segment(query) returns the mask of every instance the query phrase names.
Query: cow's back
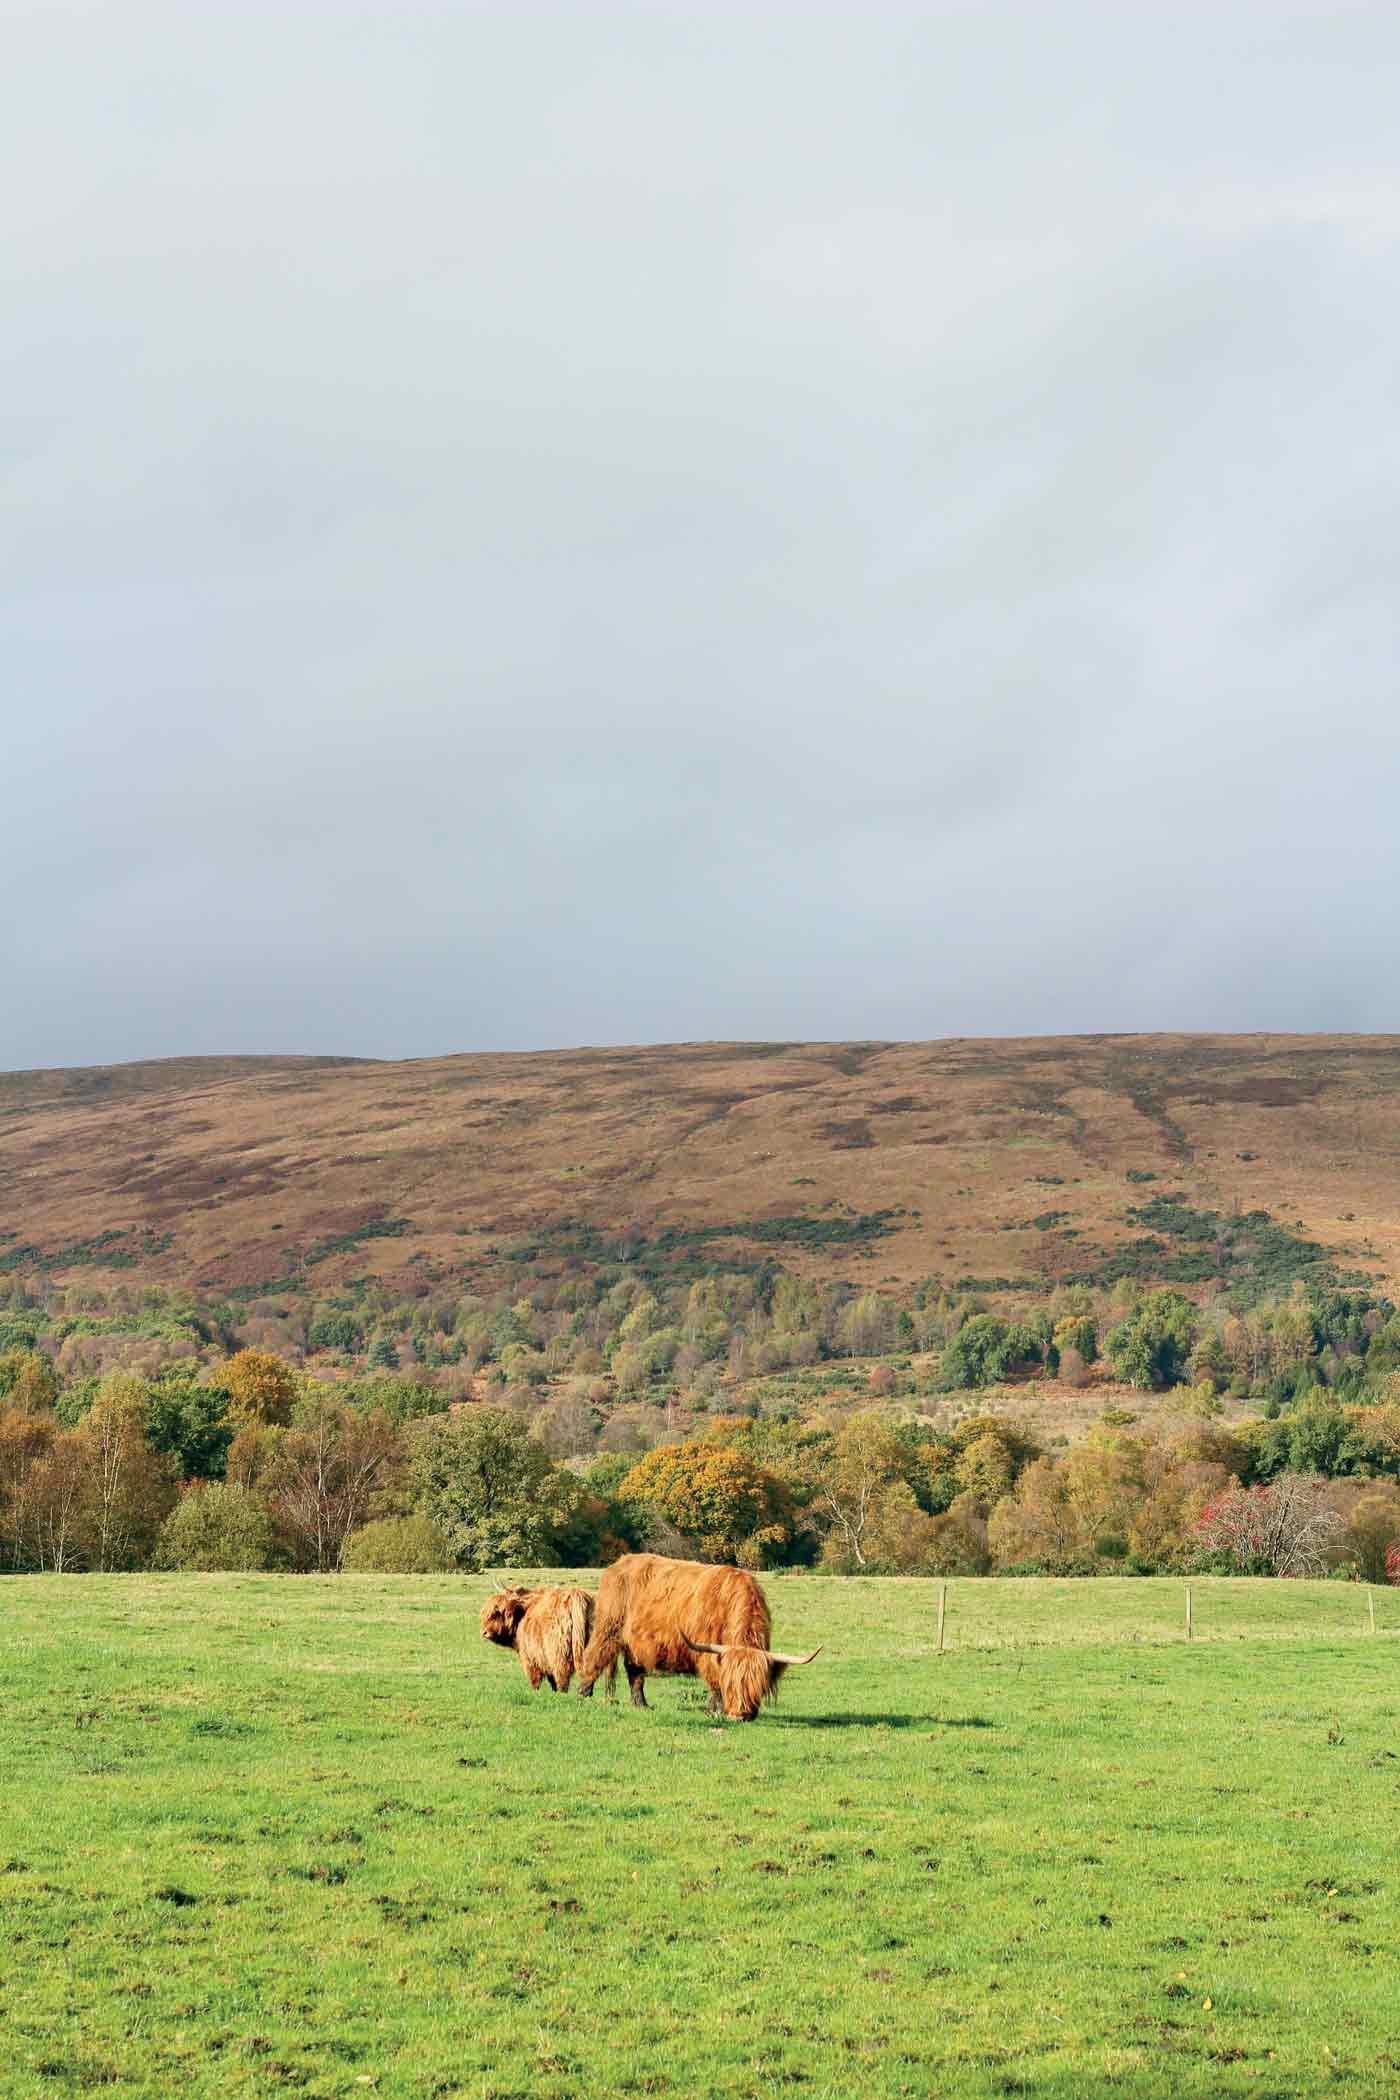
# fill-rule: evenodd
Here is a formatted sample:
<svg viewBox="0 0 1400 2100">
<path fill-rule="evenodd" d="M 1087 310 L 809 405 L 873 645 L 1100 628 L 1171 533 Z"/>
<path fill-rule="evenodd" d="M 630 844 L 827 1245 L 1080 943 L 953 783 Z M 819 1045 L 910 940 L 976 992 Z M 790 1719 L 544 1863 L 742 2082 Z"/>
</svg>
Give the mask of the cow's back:
<svg viewBox="0 0 1400 2100">
<path fill-rule="evenodd" d="M 559 1689 L 566 1689 L 574 1673 L 581 1669 L 591 1625 L 593 1600 L 584 1590 L 570 1587 L 551 1587 L 532 1593 L 518 1632 L 516 1647 L 526 1668 L 533 1665 L 549 1676 Z"/>
<path fill-rule="evenodd" d="M 715 1677 L 714 1658 L 695 1654 L 686 1641 L 768 1648 L 771 1622 L 763 1591 L 745 1570 L 642 1553 L 624 1556 L 604 1571 L 597 1606 L 599 1626 L 620 1640 L 625 1653 L 641 1670 Z"/>
</svg>

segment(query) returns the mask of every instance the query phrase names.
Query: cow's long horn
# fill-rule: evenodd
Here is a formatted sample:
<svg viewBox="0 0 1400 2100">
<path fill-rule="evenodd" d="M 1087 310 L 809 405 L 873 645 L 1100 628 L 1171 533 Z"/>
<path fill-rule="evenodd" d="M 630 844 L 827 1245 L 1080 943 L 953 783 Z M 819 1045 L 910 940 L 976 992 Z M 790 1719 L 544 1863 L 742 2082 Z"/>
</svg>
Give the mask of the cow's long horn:
<svg viewBox="0 0 1400 2100">
<path fill-rule="evenodd" d="M 755 1652 L 739 1644 L 716 1644 L 697 1642 L 682 1630 L 682 1638 L 693 1651 L 722 1655 L 729 1652 Z M 758 1651 L 766 1655 L 769 1661 L 791 1666 L 800 1666 L 810 1663 L 823 1650 L 819 1647 L 805 1655 L 786 1654 L 775 1651 L 764 1650 Z"/>
</svg>

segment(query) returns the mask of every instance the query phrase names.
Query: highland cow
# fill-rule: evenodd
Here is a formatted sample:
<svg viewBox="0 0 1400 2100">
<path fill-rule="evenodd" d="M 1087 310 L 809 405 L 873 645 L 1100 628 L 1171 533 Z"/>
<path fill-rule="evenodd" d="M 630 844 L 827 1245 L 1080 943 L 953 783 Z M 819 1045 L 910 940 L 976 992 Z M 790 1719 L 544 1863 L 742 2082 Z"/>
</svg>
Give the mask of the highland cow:
<svg viewBox="0 0 1400 2100">
<path fill-rule="evenodd" d="M 637 1554 L 621 1557 L 603 1572 L 588 1648 L 579 1667 L 580 1695 L 588 1697 L 597 1678 L 623 1660 L 634 1706 L 645 1707 L 645 1677 L 649 1673 L 699 1676 L 710 1688 L 710 1712 L 736 1720 L 753 1720 L 764 1700 L 772 1700 L 786 1667 L 809 1663 L 821 1649 L 806 1655 L 781 1654 L 770 1649 L 771 1618 L 764 1593 L 753 1576 L 740 1569 Z"/>
<path fill-rule="evenodd" d="M 533 1691 L 545 1680 L 553 1690 L 566 1692 L 576 1671 L 580 1670 L 592 1623 L 594 1599 L 578 1588 L 554 1587 L 540 1590 L 507 1589 L 493 1594 L 481 1611 L 481 1637 L 515 1651 Z"/>
</svg>

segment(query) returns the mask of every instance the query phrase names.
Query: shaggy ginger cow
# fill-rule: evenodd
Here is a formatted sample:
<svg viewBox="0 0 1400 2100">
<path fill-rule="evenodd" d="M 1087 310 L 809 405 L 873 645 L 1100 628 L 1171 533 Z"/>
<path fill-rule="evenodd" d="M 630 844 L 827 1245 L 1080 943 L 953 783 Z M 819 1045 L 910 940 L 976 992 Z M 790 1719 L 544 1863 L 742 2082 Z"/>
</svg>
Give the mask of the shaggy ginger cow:
<svg viewBox="0 0 1400 2100">
<path fill-rule="evenodd" d="M 578 1588 L 554 1587 L 540 1590 L 507 1589 L 492 1596 L 481 1611 L 481 1636 L 492 1643 L 515 1649 L 532 1690 L 546 1680 L 555 1691 L 566 1691 L 581 1666 L 591 1627 L 594 1599 Z"/>
<path fill-rule="evenodd" d="M 771 1622 L 765 1595 L 753 1576 L 738 1568 L 669 1559 L 649 1553 L 622 1556 L 603 1572 L 588 1647 L 579 1668 L 581 1696 L 590 1696 L 594 1680 L 623 1660 L 634 1706 L 645 1707 L 645 1680 L 647 1673 L 697 1675 L 710 1687 L 710 1711 L 737 1720 L 753 1720 L 764 1700 L 773 1698 L 785 1668 L 810 1662 L 820 1650 L 801 1656 L 776 1653 L 769 1646 Z"/>
</svg>

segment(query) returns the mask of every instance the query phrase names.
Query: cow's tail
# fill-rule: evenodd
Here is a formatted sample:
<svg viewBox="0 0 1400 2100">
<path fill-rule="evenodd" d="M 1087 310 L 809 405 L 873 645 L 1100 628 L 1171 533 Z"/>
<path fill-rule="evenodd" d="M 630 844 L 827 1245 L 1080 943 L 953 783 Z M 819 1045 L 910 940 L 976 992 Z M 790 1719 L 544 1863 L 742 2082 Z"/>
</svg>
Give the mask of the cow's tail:
<svg viewBox="0 0 1400 2100">
<path fill-rule="evenodd" d="M 576 1589 L 571 1592 L 569 1603 L 569 1643 L 572 1668 L 575 1673 L 581 1673 L 584 1657 L 592 1627 L 593 1599 L 581 1590 Z"/>
<path fill-rule="evenodd" d="M 584 1660 L 586 1651 L 593 1638 L 600 1601 L 584 1591 L 574 1591 L 572 1601 L 571 1640 L 575 1671 L 584 1676 Z M 605 1652 L 598 1674 L 604 1678 L 607 1698 L 615 1698 L 618 1661 L 618 1647 L 608 1643 L 610 1652 Z M 591 1696 L 592 1684 L 590 1680 L 583 1695 Z"/>
</svg>

